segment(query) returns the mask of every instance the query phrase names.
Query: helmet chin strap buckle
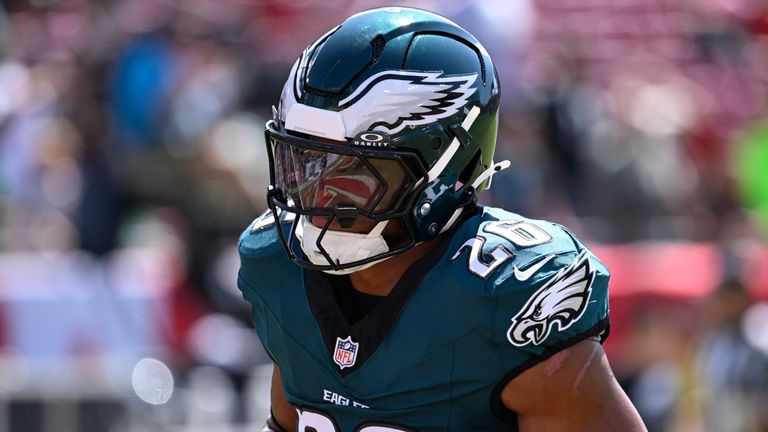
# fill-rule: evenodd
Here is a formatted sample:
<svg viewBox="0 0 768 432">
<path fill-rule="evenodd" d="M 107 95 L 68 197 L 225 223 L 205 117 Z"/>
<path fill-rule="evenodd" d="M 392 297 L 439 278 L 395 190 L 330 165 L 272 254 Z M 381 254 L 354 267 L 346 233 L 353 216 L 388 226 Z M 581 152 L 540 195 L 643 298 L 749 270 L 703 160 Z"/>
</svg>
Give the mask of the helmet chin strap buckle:
<svg viewBox="0 0 768 432">
<path fill-rule="evenodd" d="M 471 141 L 471 137 L 467 130 L 460 124 L 454 123 L 449 126 L 450 131 L 452 132 L 454 136 L 459 142 L 462 147 L 467 147 Z"/>
</svg>

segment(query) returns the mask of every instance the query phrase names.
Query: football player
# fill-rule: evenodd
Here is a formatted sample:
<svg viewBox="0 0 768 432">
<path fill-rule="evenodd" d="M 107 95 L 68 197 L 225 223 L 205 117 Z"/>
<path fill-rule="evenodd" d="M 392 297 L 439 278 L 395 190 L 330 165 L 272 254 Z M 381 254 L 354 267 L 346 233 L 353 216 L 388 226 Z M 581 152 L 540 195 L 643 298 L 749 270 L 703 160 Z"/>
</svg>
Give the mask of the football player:
<svg viewBox="0 0 768 432">
<path fill-rule="evenodd" d="M 508 166 L 508 162 L 494 162 L 500 88 L 490 56 L 475 38 L 453 22 L 426 11 L 404 8 L 381 8 L 354 15 L 310 45 L 294 64 L 265 133 L 270 161 L 269 211 L 255 221 L 241 236 L 239 286 L 251 307 L 256 332 L 275 365 L 272 383 L 272 414 L 264 431 L 337 432 L 458 431 L 644 431 L 640 417 L 615 380 L 600 344 L 608 334 L 608 270 L 573 234 L 561 226 L 477 204 L 477 193 L 488 188 L 494 173 Z"/>
</svg>

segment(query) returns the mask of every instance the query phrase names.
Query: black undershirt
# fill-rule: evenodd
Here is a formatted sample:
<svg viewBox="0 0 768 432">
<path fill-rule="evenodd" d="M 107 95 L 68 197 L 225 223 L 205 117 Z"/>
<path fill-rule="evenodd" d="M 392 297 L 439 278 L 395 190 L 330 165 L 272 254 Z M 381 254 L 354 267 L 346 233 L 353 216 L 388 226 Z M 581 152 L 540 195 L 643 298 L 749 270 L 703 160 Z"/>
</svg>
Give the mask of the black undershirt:
<svg viewBox="0 0 768 432">
<path fill-rule="evenodd" d="M 380 346 L 395 324 L 403 308 L 420 285 L 427 274 L 440 260 L 445 254 L 450 244 L 453 233 L 441 237 L 428 254 L 418 259 L 406 270 L 387 296 L 378 296 L 362 293 L 355 290 L 347 276 L 335 276 L 315 270 L 304 269 L 304 284 L 310 309 L 321 331 L 331 362 L 334 358 L 336 347 L 340 339 L 351 338 L 359 347 L 355 364 L 337 371 L 343 378 L 360 368 Z M 469 217 L 480 208 L 473 207 L 464 217 Z"/>
<path fill-rule="evenodd" d="M 363 293 L 354 288 L 348 275 L 328 275 L 328 277 L 334 296 L 339 307 L 349 325 L 353 325 L 373 310 L 385 297 Z"/>
<path fill-rule="evenodd" d="M 374 309 L 386 296 L 379 296 L 361 292 L 354 288 L 348 275 L 333 275 L 327 274 L 328 280 L 333 292 L 334 297 L 342 313 L 350 326 L 358 322 Z M 462 222 L 475 215 L 479 212 L 480 207 L 475 204 L 472 204 L 465 208 L 461 221 Z"/>
</svg>

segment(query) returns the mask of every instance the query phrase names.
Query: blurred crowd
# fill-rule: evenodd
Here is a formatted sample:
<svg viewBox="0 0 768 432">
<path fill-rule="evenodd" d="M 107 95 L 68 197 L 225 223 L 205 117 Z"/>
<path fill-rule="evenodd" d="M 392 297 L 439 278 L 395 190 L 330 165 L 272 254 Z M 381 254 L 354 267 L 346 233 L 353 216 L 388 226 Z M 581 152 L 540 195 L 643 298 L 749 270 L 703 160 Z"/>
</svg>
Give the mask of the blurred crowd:
<svg viewBox="0 0 768 432">
<path fill-rule="evenodd" d="M 0 431 L 85 431 L 192 430 L 200 425 L 258 423 L 267 409 L 268 360 L 248 326 L 248 312 L 235 287 L 237 235 L 266 208 L 267 163 L 262 130 L 294 60 L 306 46 L 345 16 L 368 8 L 395 3 L 429 9 L 455 20 L 483 41 L 500 71 L 503 99 L 496 159 L 513 162 L 481 200 L 529 216 L 553 220 L 572 227 L 590 244 L 602 245 L 609 255 L 622 248 L 660 244 L 704 245 L 716 256 L 710 269 L 686 268 L 687 255 L 678 256 L 675 277 L 707 271 L 712 275 L 687 294 L 630 295 L 631 281 L 615 290 L 616 342 L 608 346 L 616 370 L 652 431 L 768 431 L 768 305 L 768 277 L 752 277 L 768 266 L 768 0 L 518 0 L 468 1 L 208 0 L 4 0 L 0 7 Z M 626 262 L 613 272 L 642 263 Z"/>
</svg>

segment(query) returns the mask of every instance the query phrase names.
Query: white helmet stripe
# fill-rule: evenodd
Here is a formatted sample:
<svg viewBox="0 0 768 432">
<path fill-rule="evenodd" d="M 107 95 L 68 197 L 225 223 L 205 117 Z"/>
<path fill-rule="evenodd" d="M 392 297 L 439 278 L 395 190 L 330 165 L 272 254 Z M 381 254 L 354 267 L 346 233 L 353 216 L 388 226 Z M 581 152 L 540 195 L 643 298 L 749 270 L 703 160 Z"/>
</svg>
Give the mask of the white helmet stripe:
<svg viewBox="0 0 768 432">
<path fill-rule="evenodd" d="M 340 113 L 321 109 L 298 103 L 289 106 L 285 121 L 285 129 L 305 133 L 338 141 L 345 141 L 345 129 L 343 120 Z"/>
</svg>

